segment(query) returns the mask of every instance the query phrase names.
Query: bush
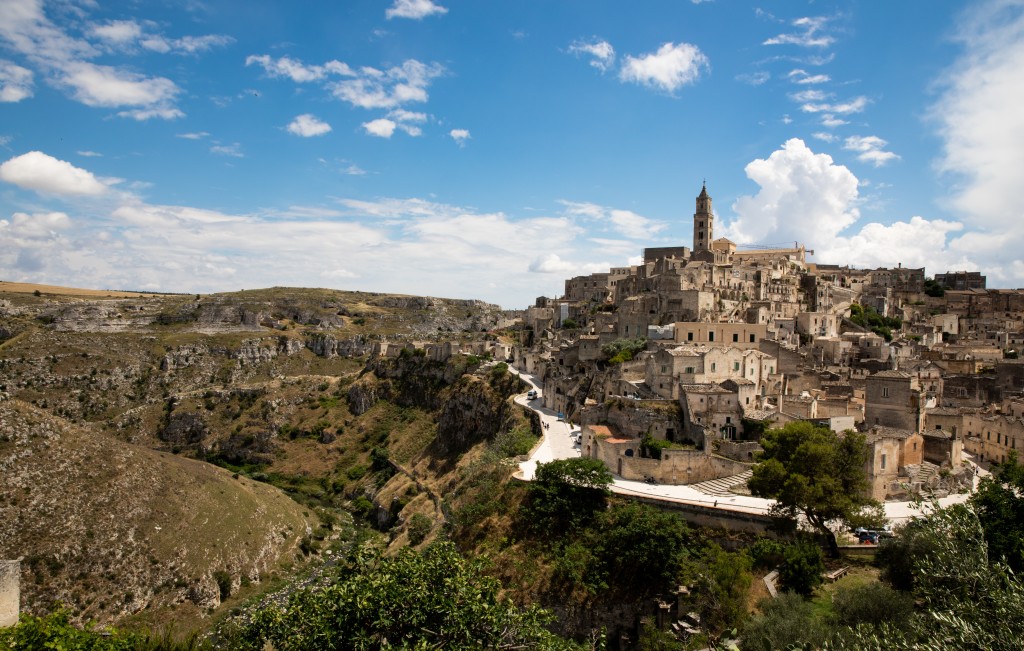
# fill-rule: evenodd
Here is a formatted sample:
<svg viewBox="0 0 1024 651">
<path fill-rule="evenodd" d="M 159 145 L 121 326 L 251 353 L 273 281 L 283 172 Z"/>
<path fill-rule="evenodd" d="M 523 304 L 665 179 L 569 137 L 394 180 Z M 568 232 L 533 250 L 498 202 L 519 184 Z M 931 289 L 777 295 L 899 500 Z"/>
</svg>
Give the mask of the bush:
<svg viewBox="0 0 1024 651">
<path fill-rule="evenodd" d="M 744 650 L 759 651 L 773 651 L 792 648 L 820 648 L 829 634 L 823 625 L 815 616 L 813 605 L 795 593 L 784 593 L 773 599 L 765 599 L 758 603 L 761 614 L 750 618 L 740 631 Z"/>
<path fill-rule="evenodd" d="M 863 624 L 876 626 L 886 622 L 901 628 L 907 621 L 914 609 L 913 599 L 908 595 L 881 583 L 874 582 L 838 591 L 833 600 L 836 622 L 841 625 L 853 627 Z"/>
<path fill-rule="evenodd" d="M 416 513 L 411 517 L 407 526 L 408 536 L 411 544 L 416 545 L 421 544 L 433 527 L 433 522 L 431 518 L 421 513 Z"/>
<path fill-rule="evenodd" d="M 779 576 L 785 588 L 803 596 L 810 596 L 816 587 L 823 582 L 822 574 L 825 570 L 822 549 L 813 542 L 805 539 L 801 539 L 785 547 L 784 555 L 784 563 L 779 572 Z"/>
</svg>

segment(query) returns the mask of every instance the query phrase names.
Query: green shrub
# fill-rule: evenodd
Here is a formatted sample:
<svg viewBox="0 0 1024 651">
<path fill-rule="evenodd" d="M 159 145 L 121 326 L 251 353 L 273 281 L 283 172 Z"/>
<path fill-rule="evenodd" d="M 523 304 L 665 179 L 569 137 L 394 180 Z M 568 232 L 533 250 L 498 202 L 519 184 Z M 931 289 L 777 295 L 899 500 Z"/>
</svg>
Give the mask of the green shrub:
<svg viewBox="0 0 1024 651">
<path fill-rule="evenodd" d="M 431 518 L 421 513 L 416 513 L 411 517 L 407 526 L 408 536 L 411 544 L 416 545 L 421 544 L 433 527 L 433 522 Z"/>
</svg>

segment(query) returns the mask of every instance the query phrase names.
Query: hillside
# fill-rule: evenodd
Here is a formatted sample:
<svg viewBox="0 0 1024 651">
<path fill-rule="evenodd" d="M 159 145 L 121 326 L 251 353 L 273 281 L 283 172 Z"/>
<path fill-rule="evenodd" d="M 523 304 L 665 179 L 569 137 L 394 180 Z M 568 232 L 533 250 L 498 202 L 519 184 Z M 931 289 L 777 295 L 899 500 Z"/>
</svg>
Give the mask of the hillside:
<svg viewBox="0 0 1024 651">
<path fill-rule="evenodd" d="M 0 557 L 23 557 L 23 610 L 42 614 L 59 599 L 82 621 L 166 620 L 193 622 L 218 608 L 222 594 L 251 594 L 270 576 L 288 579 L 316 549 L 343 542 L 349 511 L 384 530 L 420 511 L 440 521 L 440 505 L 435 488 L 395 472 L 405 464 L 419 464 L 439 438 L 440 391 L 483 361 L 465 356 L 454 366 L 417 357 L 370 387 L 366 366 L 378 342 L 480 340 L 508 321 L 498 307 L 480 302 L 327 290 L 278 288 L 213 295 L 142 295 L 3 283 L 0 287 L 0 489 Z M 440 454 L 462 452 L 471 444 L 458 433 L 489 420 L 493 414 L 466 410 L 477 393 L 463 381 L 460 408 L 441 421 Z M 488 409 L 499 409 L 503 398 L 495 394 Z"/>
<path fill-rule="evenodd" d="M 0 557 L 23 557 L 23 608 L 42 612 L 59 600 L 85 619 L 107 621 L 148 608 L 183 605 L 200 611 L 220 604 L 221 590 L 217 579 L 236 591 L 242 583 L 259 582 L 280 569 L 281 562 L 291 561 L 312 523 L 300 506 L 273 487 L 240 477 L 208 464 L 127 444 L 88 426 L 76 426 L 23 402 L 5 397 L 0 403 L 0 517 Z"/>
</svg>

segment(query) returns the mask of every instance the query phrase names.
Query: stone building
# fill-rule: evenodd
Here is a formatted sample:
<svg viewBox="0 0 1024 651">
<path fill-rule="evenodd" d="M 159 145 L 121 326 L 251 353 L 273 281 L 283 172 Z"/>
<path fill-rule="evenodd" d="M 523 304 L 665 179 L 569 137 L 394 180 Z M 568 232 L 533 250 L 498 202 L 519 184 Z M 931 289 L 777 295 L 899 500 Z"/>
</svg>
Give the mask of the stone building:
<svg viewBox="0 0 1024 651">
<path fill-rule="evenodd" d="M 917 432 L 921 432 L 922 414 L 922 403 L 920 386 L 915 377 L 903 371 L 894 370 L 878 372 L 865 378 L 865 423 L 867 427 L 879 426 Z"/>
</svg>

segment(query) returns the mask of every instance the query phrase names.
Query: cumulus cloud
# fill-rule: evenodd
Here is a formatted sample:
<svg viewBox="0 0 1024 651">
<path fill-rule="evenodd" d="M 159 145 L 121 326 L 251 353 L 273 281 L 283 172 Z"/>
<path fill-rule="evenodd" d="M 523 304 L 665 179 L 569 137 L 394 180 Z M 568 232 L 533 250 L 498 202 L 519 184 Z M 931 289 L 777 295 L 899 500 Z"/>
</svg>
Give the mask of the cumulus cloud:
<svg viewBox="0 0 1024 651">
<path fill-rule="evenodd" d="M 92 173 L 38 151 L 33 151 L 10 159 L 0 165 L 0 180 L 28 189 L 43 193 L 63 195 L 93 196 L 103 194 L 108 187 L 98 180 Z"/>
<path fill-rule="evenodd" d="M 395 0 L 394 4 L 386 10 L 386 19 L 399 18 L 405 18 L 419 20 L 431 15 L 442 15 L 448 12 L 447 8 L 435 4 L 430 0 Z"/>
<path fill-rule="evenodd" d="M 569 48 L 569 52 L 577 56 L 584 55 L 591 57 L 590 64 L 603 72 L 609 69 L 615 63 L 615 51 L 612 45 L 606 41 L 602 40 L 593 40 L 589 41 L 576 41 L 571 44 Z"/>
<path fill-rule="evenodd" d="M 267 76 L 274 78 L 286 77 L 297 83 L 303 83 L 321 80 L 331 75 L 346 76 L 354 76 L 358 74 L 346 64 L 336 60 L 329 61 L 321 65 L 311 64 L 305 64 L 299 60 L 286 56 L 275 59 L 267 55 L 251 55 L 246 58 L 245 66 L 258 65 L 263 68 Z"/>
<path fill-rule="evenodd" d="M 452 129 L 449 133 L 450 137 L 458 144 L 462 147 L 466 141 L 471 138 L 469 130 L 463 129 Z"/>
<path fill-rule="evenodd" d="M 821 33 L 828 24 L 828 17 L 804 17 L 796 19 L 791 24 L 797 31 L 777 35 L 764 41 L 763 45 L 795 45 L 801 47 L 826 48 L 833 44 L 835 39 L 829 35 Z"/>
<path fill-rule="evenodd" d="M 6 60 L 0 59 L 0 102 L 17 102 L 33 96 L 33 75 L 32 71 Z"/>
<path fill-rule="evenodd" d="M 325 134 L 331 131 L 331 126 L 325 122 L 320 120 L 311 114 L 303 114 L 296 117 L 292 122 L 287 125 L 287 131 L 295 135 L 306 137 L 311 137 Z"/>
<path fill-rule="evenodd" d="M 1024 165 L 1024 90 L 1020 74 L 1024 67 L 1024 16 L 1019 3 L 995 1 L 974 4 L 962 13 L 956 39 L 963 49 L 955 64 L 941 75 L 940 97 L 931 108 L 930 117 L 944 143 L 937 167 L 953 181 L 952 206 L 969 222 L 986 230 L 1011 235 L 1020 243 L 1024 236 L 1024 194 L 1021 190 L 1020 172 Z M 1024 277 L 1018 277 L 1017 286 L 1024 286 Z M 1016 248 L 1015 257 L 1019 261 L 1021 248 Z"/>
<path fill-rule="evenodd" d="M 618 76 L 623 81 L 632 82 L 662 90 L 671 93 L 685 85 L 694 83 L 698 78 L 702 69 L 707 70 L 710 66 L 708 59 L 697 46 L 686 43 L 675 44 L 670 42 L 662 45 L 656 52 L 636 57 L 627 55 Z"/>
<path fill-rule="evenodd" d="M 6 232 L 7 236 L 34 239 L 56 237 L 58 232 L 65 230 L 70 227 L 71 221 L 67 214 L 60 212 L 39 213 L 31 214 L 17 212 L 13 214 L 10 223 L 5 220 L 0 221 L 0 229 Z"/>
<path fill-rule="evenodd" d="M 859 161 L 870 163 L 877 167 L 879 167 L 893 160 L 899 159 L 898 155 L 890 151 L 884 151 L 888 142 L 876 136 L 851 136 L 846 138 L 843 147 L 846 150 L 857 152 L 857 157 Z"/>
<path fill-rule="evenodd" d="M 141 25 L 133 20 L 113 20 L 104 24 L 94 25 L 91 30 L 92 34 L 102 40 L 117 45 L 126 45 L 131 44 L 138 40 L 142 35 L 143 31 Z"/>
<path fill-rule="evenodd" d="M 745 171 L 748 177 L 761 187 L 757 195 L 740 197 L 732 207 L 738 217 L 726 227 L 726 236 L 740 244 L 754 243 L 811 242 L 812 249 L 819 242 L 829 241 L 860 218 L 856 202 L 858 198 L 858 180 L 846 167 L 834 164 L 830 155 L 813 153 L 801 139 L 791 139 L 766 159 L 757 159 L 747 165 Z"/>
<path fill-rule="evenodd" d="M 67 65 L 60 79 L 61 83 L 71 88 L 76 99 L 89 106 L 111 107 L 126 106 L 144 106 L 157 108 L 168 105 L 180 91 L 172 81 L 165 78 L 145 76 L 108 66 L 98 65 L 87 62 L 75 62 Z"/>
<path fill-rule="evenodd" d="M 384 118 L 380 118 L 362 124 L 362 126 L 368 134 L 384 138 L 390 138 L 396 129 L 397 123 L 389 119 Z"/>
<path fill-rule="evenodd" d="M 432 81 L 444 73 L 444 67 L 438 64 L 425 64 L 411 58 L 402 64 L 383 71 L 368 67 L 361 68 L 358 77 L 330 83 L 328 87 L 335 97 L 361 108 L 394 108 L 409 103 L 419 103 L 426 102 L 428 98 L 427 90 Z"/>
<path fill-rule="evenodd" d="M 174 82 L 162 77 L 153 77 L 123 68 L 94 63 L 90 60 L 112 50 L 132 51 L 147 46 L 147 39 L 162 44 L 156 50 L 193 54 L 233 41 L 230 37 L 219 35 L 191 36 L 175 39 L 156 34 L 146 34 L 144 26 L 133 20 L 115 20 L 100 24 L 86 24 L 81 33 L 84 37 L 73 37 L 47 17 L 42 2 L 20 0 L 4 4 L 5 13 L 0 22 L 0 38 L 13 50 L 23 55 L 36 70 L 59 87 L 67 89 L 75 100 L 92 107 L 116 108 L 127 107 L 117 115 L 138 120 L 155 118 L 174 119 L 184 114 L 173 104 L 180 91 Z M 15 69 L 17 83 L 10 88 L 0 79 L 0 94 L 25 95 L 25 73 Z M 85 15 L 90 6 L 79 8 L 80 14 Z"/>
<path fill-rule="evenodd" d="M 849 124 L 849 122 L 840 118 L 835 117 L 835 115 L 828 113 L 822 115 L 821 120 L 822 125 L 829 128 L 833 128 Z"/>
<path fill-rule="evenodd" d="M 972 233 L 957 234 L 965 229 L 960 222 L 914 216 L 906 221 L 898 220 L 890 224 L 866 223 L 854 231 L 860 221 L 860 207 L 863 201 L 858 192 L 859 180 L 844 166 L 835 164 L 830 156 L 813 152 L 800 139 L 791 139 L 767 158 L 753 161 L 746 168 L 747 175 L 761 187 L 755 196 L 742 196 L 731 206 L 738 217 L 725 225 L 725 235 L 740 244 L 783 245 L 799 242 L 814 250 L 814 259 L 822 263 L 847 264 L 860 267 L 895 266 L 927 267 L 929 273 L 951 269 L 976 269 L 977 265 L 971 261 L 984 251 L 991 251 L 1005 245 L 992 240 L 979 239 Z"/>
</svg>

